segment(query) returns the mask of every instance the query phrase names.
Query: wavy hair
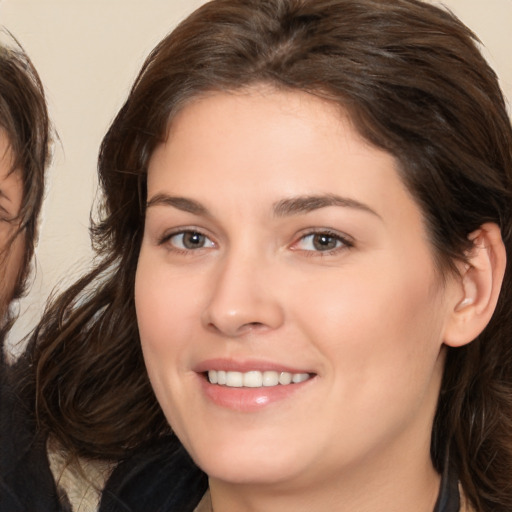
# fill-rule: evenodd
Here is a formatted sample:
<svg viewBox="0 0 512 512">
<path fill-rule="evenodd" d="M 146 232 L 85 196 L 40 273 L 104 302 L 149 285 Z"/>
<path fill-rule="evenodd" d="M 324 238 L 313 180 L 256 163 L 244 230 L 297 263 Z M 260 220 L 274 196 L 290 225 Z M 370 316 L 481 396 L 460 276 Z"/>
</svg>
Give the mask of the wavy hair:
<svg viewBox="0 0 512 512">
<path fill-rule="evenodd" d="M 433 429 L 431 451 L 435 467 L 441 471 L 447 448 L 459 473 L 462 486 L 478 511 L 512 511 L 512 272 L 512 129 L 497 77 L 481 55 L 476 36 L 450 12 L 416 0 L 212 0 L 188 17 L 154 49 L 144 64 L 127 99 L 103 140 L 99 157 L 99 176 L 104 200 L 92 233 L 99 260 L 96 267 L 50 305 L 34 337 L 38 416 L 41 424 L 75 454 L 93 457 L 121 457 L 131 450 L 170 431 L 152 392 L 142 359 L 134 306 L 134 278 L 144 226 L 147 164 L 156 146 L 164 140 L 175 115 L 187 102 L 210 91 L 234 91 L 260 82 L 287 90 L 305 91 L 335 103 L 347 112 L 361 135 L 372 144 L 393 154 L 399 162 L 401 177 L 422 210 L 440 271 L 450 272 L 471 246 L 467 235 L 488 221 L 499 224 L 509 257 L 503 287 L 494 316 L 484 332 L 468 346 L 448 350 L 443 382 Z"/>
</svg>

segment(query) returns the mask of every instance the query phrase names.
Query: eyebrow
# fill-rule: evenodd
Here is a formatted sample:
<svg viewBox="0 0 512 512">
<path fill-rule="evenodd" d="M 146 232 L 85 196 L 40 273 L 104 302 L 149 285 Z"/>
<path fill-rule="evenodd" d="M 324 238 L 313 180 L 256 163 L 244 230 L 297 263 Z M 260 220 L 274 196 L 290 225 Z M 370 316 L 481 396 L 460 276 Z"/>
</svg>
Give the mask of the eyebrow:
<svg viewBox="0 0 512 512">
<path fill-rule="evenodd" d="M 299 196 L 281 200 L 273 204 L 273 212 L 276 217 L 284 217 L 303 214 L 320 209 L 333 206 L 351 208 L 369 213 L 381 219 L 379 214 L 365 204 L 353 199 L 333 194 L 325 194 L 323 195 L 311 195 Z M 146 207 L 149 208 L 155 206 L 170 206 L 182 211 L 196 215 L 208 217 L 212 216 L 208 209 L 200 203 L 192 199 L 160 193 L 155 195 L 147 202 Z"/>
<path fill-rule="evenodd" d="M 367 212 L 380 218 L 379 214 L 365 204 L 353 199 L 333 194 L 325 194 L 323 195 L 314 195 L 300 196 L 288 199 L 281 200 L 274 204 L 274 214 L 279 217 L 291 216 L 306 213 L 323 208 L 334 206 L 351 208 Z"/>
<path fill-rule="evenodd" d="M 208 210 L 200 203 L 194 200 L 182 197 L 178 197 L 160 193 L 155 195 L 147 202 L 146 207 L 149 208 L 155 206 L 170 206 L 185 212 L 197 215 L 206 216 L 211 216 Z"/>
</svg>

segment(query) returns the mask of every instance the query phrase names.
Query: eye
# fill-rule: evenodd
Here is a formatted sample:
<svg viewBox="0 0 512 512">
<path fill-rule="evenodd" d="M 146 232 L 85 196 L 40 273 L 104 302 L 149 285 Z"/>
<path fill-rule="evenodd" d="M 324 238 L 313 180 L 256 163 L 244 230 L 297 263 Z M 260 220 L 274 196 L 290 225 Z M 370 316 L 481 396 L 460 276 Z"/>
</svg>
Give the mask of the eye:
<svg viewBox="0 0 512 512">
<path fill-rule="evenodd" d="M 296 243 L 294 248 L 305 251 L 326 252 L 332 251 L 346 247 L 352 247 L 353 244 L 343 236 L 339 234 L 326 231 L 310 233 L 300 238 L 300 240 Z"/>
<path fill-rule="evenodd" d="M 205 235 L 197 231 L 191 230 L 187 230 L 169 235 L 162 240 L 162 243 L 167 243 L 179 250 L 194 250 L 204 248 L 215 247 L 215 243 Z"/>
</svg>

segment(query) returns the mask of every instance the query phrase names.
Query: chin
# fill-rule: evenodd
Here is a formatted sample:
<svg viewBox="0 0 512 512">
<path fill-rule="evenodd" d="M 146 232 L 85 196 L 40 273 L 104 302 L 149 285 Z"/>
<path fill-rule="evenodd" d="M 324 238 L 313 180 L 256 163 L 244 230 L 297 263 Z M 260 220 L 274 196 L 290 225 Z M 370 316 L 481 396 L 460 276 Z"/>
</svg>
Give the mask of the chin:
<svg viewBox="0 0 512 512">
<path fill-rule="evenodd" d="M 297 463 L 301 460 L 299 447 L 292 450 L 283 450 L 280 442 L 281 449 L 271 448 L 270 443 L 264 444 L 256 440 L 248 448 L 246 443 L 229 442 L 224 444 L 218 443 L 213 443 L 208 446 L 197 447 L 197 450 L 192 449 L 188 451 L 198 466 L 211 478 L 235 484 L 275 484 L 292 479 L 300 470 Z"/>
<path fill-rule="evenodd" d="M 244 460 L 240 460 L 235 461 L 231 460 L 221 464 L 217 461 L 198 461 L 201 468 L 210 478 L 234 484 L 245 485 L 274 485 L 291 480 L 296 476 L 294 472 L 290 471 L 291 468 L 298 469 L 291 464 L 296 465 L 297 461 L 287 463 L 283 463 L 274 460 L 263 462 L 259 459 L 250 459 L 244 458 Z"/>
</svg>

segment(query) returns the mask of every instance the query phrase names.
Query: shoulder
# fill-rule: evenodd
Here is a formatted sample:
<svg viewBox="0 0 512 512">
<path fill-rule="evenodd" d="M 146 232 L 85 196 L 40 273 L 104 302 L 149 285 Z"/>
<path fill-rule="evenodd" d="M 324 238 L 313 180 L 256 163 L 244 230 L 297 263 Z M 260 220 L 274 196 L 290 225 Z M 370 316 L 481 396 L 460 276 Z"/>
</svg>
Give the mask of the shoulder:
<svg viewBox="0 0 512 512">
<path fill-rule="evenodd" d="M 13 383 L 12 375 L 13 367 L 9 366 L 2 357 L 0 365 L 0 482 L 1 510 L 12 512 L 34 510 L 41 512 L 55 512 L 61 509 L 47 459 L 44 440 L 37 432 L 34 419 L 29 406 L 18 394 Z"/>
</svg>

